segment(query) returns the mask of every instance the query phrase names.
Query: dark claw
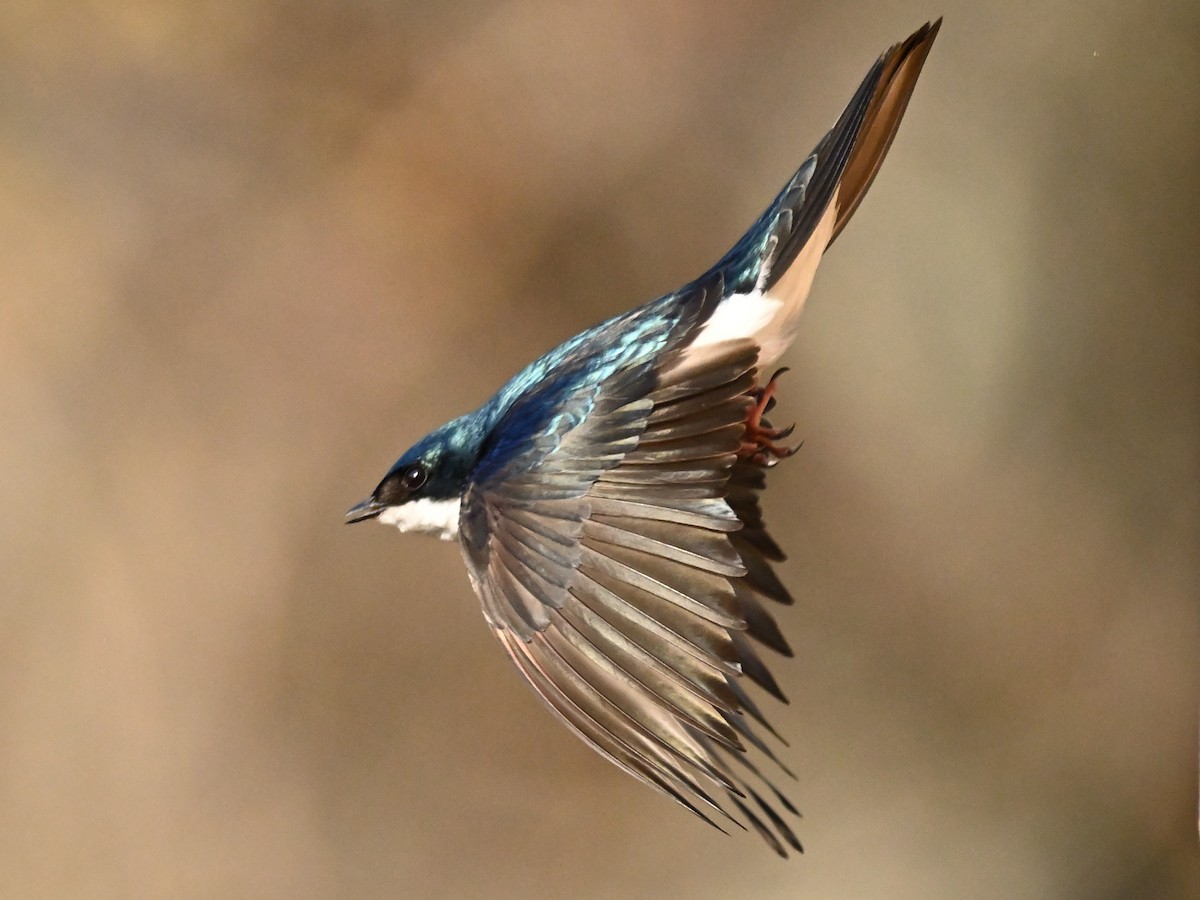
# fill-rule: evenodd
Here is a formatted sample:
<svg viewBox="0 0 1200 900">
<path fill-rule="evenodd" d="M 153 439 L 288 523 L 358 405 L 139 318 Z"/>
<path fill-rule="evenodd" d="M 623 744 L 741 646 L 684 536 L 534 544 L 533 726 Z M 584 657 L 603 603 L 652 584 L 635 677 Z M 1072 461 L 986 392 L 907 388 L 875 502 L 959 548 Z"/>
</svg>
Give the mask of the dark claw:
<svg viewBox="0 0 1200 900">
<path fill-rule="evenodd" d="M 775 429 L 767 419 L 761 419 L 756 432 L 770 441 L 776 441 L 784 439 L 790 436 L 794 431 L 796 427 L 794 423 L 785 428 Z"/>
</svg>

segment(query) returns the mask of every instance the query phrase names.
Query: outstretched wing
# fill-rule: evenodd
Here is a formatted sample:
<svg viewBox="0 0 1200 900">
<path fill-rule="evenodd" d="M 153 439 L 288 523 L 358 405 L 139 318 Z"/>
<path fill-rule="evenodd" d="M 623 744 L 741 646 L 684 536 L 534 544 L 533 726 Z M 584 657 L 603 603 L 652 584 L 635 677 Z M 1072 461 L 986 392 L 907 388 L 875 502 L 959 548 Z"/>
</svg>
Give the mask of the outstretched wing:
<svg viewBox="0 0 1200 900">
<path fill-rule="evenodd" d="M 747 820 L 782 854 L 784 842 L 801 847 L 780 813 L 795 810 L 769 782 L 751 783 L 757 773 L 746 744 L 772 752 L 743 715 L 762 716 L 740 683 L 742 673 L 782 697 L 748 637 L 790 653 L 762 600 L 790 600 L 770 570 L 767 555 L 781 556 L 762 530 L 755 494 L 761 487 L 761 470 L 739 457 L 754 385 L 757 348 L 745 340 L 693 350 L 671 349 L 652 361 L 628 366 L 599 384 L 585 383 L 557 402 L 547 430 L 469 489 L 464 502 L 461 534 L 469 569 L 487 617 L 514 663 L 544 701 L 578 736 L 621 768 L 671 796 L 705 819 Z M 535 407 L 545 399 L 535 391 L 525 402 Z"/>
<path fill-rule="evenodd" d="M 753 827 L 779 854 L 802 847 L 783 816 L 797 813 L 754 760 L 762 755 L 780 765 L 760 729 L 775 734 L 744 685 L 747 678 L 781 700 L 785 697 L 757 653 L 758 644 L 790 656 L 790 650 L 767 607 L 792 601 L 770 566 L 784 556 L 764 528 L 758 499 L 766 478 L 758 454 L 745 452 L 760 367 L 783 352 L 821 254 L 860 201 L 890 143 L 937 28 L 935 22 L 887 52 L 877 61 L 841 118 L 748 234 L 708 274 L 679 292 L 591 330 L 543 358 L 499 394 L 497 421 L 461 507 L 460 534 L 469 572 L 489 622 L 524 678 L 568 727 L 617 766 L 672 797 L 716 827 L 723 820 Z"/>
</svg>

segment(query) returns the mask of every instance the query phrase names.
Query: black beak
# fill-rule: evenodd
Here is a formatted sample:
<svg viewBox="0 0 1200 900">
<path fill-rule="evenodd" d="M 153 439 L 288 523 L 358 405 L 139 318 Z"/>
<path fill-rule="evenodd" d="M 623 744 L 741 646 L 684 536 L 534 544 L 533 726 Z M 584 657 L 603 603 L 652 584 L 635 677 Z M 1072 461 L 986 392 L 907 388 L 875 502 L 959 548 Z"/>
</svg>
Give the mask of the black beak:
<svg viewBox="0 0 1200 900">
<path fill-rule="evenodd" d="M 345 522 L 350 524 L 376 518 L 387 506 L 373 497 L 369 497 L 353 507 L 346 513 Z"/>
</svg>

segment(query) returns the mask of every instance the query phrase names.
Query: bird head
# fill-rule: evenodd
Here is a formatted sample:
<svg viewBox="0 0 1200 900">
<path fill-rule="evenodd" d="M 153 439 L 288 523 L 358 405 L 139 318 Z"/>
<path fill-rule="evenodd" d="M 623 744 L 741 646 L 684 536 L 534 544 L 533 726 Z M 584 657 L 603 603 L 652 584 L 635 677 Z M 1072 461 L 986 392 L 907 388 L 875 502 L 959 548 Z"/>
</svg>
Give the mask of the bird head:
<svg viewBox="0 0 1200 900">
<path fill-rule="evenodd" d="M 351 508 L 345 516 L 348 524 L 376 518 L 401 530 L 434 534 L 448 540 L 457 534 L 459 505 L 482 441 L 481 429 L 473 425 L 472 416 L 464 416 L 445 425 L 423 438 L 403 454 L 391 468 L 368 498 Z"/>
</svg>

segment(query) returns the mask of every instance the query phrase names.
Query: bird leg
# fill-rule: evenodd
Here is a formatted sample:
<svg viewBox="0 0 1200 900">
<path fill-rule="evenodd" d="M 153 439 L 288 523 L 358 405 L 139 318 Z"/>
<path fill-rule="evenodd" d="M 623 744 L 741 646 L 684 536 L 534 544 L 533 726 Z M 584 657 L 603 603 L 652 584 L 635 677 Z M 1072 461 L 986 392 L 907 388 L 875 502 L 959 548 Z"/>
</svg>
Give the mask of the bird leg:
<svg viewBox="0 0 1200 900">
<path fill-rule="evenodd" d="M 780 368 L 770 379 L 765 386 L 756 387 L 747 392 L 756 401 L 747 414 L 746 429 L 738 455 L 764 467 L 771 467 L 780 460 L 795 453 L 799 446 L 789 447 L 776 443 L 792 435 L 795 425 L 776 430 L 762 416 L 775 405 L 774 395 L 779 377 L 786 372 L 788 368 Z"/>
</svg>

